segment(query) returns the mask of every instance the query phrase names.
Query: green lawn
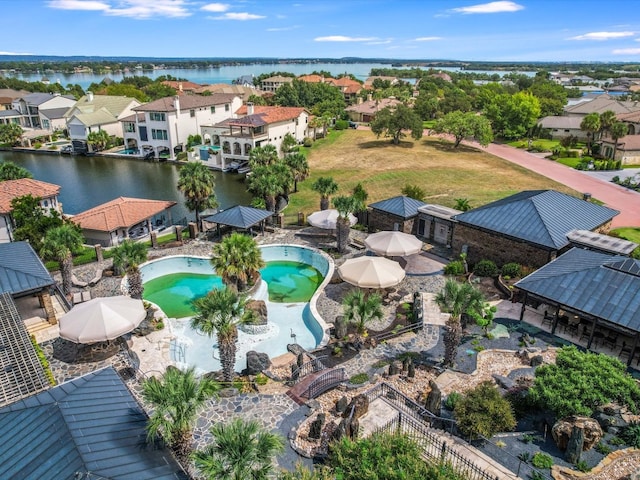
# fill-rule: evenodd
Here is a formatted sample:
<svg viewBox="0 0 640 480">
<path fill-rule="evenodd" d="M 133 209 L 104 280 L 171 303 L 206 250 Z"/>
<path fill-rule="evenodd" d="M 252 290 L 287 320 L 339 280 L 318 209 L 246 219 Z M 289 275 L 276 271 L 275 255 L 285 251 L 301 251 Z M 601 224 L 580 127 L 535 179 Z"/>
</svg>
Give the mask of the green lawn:
<svg viewBox="0 0 640 480">
<path fill-rule="evenodd" d="M 559 163 L 563 164 L 572 168 L 575 168 L 582 161 L 581 158 L 561 157 L 556 160 Z"/>
<path fill-rule="evenodd" d="M 537 139 L 532 142 L 531 146 L 536 149 L 540 151 L 545 151 L 552 152 L 554 148 L 560 147 L 560 142 L 557 140 L 541 139 Z M 526 149 L 528 146 L 528 139 L 522 139 L 509 142 L 507 144 L 513 147 Z"/>
<path fill-rule="evenodd" d="M 626 227 L 611 230 L 611 234 L 612 232 L 621 238 L 640 244 L 640 228 Z"/>
</svg>

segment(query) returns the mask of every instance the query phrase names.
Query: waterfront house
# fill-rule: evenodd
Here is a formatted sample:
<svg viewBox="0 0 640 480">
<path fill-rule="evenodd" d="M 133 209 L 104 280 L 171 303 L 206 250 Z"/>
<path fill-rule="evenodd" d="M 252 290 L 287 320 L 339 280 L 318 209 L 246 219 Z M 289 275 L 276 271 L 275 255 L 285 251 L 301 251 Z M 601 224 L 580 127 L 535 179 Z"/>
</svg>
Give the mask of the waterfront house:
<svg viewBox="0 0 640 480">
<path fill-rule="evenodd" d="M 122 128 L 124 132 L 124 139 L 126 147 L 152 153 L 155 158 L 174 159 L 176 154 L 187 149 L 188 137 L 200 134 L 201 126 L 213 124 L 234 116 L 234 112 L 243 104 L 239 95 L 216 93 L 208 96 L 189 95 L 166 97 L 135 107 L 132 113 L 136 114 L 122 119 Z"/>
<path fill-rule="evenodd" d="M 571 136 L 576 137 L 581 141 L 587 141 L 587 132 L 583 131 L 580 127 L 583 117 L 577 116 L 560 115 L 558 116 L 548 116 L 544 117 L 538 121 L 538 125 L 542 128 L 548 130 L 552 139 L 560 139 Z"/>
<path fill-rule="evenodd" d="M 356 102 L 359 94 L 363 89 L 363 87 L 361 83 L 347 76 L 336 79 L 330 78 L 324 81 L 340 89 L 347 104 L 352 104 Z"/>
<path fill-rule="evenodd" d="M 72 221 L 81 227 L 84 236 L 87 244 L 99 244 L 106 247 L 119 245 L 124 239 L 135 239 L 143 237 L 156 230 L 172 225 L 170 209 L 178 202 L 123 197 L 119 197 L 109 202 L 102 204 L 73 216 Z"/>
<path fill-rule="evenodd" d="M 265 92 L 263 92 L 252 85 L 246 85 L 226 84 L 223 83 L 219 84 L 204 85 L 197 89 L 193 92 L 197 94 L 202 94 L 206 92 L 215 93 L 232 94 L 241 97 L 243 103 L 247 103 L 252 95 L 263 96 Z"/>
<path fill-rule="evenodd" d="M 283 85 L 292 83 L 294 79 L 293 77 L 288 77 L 278 75 L 269 77 L 261 81 L 261 89 L 265 92 L 269 92 L 274 93 Z"/>
<path fill-rule="evenodd" d="M 14 222 L 11 215 L 12 211 L 11 203 L 13 199 L 28 195 L 35 197 L 40 198 L 40 205 L 47 214 L 52 209 L 62 214 L 62 205 L 58 200 L 58 196 L 61 187 L 57 185 L 28 178 L 9 180 L 0 182 L 0 243 L 13 242 L 13 236 Z"/>
<path fill-rule="evenodd" d="M 13 100 L 12 105 L 12 110 L 19 112 L 21 118 L 20 123 L 22 127 L 32 129 L 52 130 L 57 127 L 64 126 L 64 113 L 62 109 L 66 110 L 76 103 L 75 98 L 70 95 L 65 95 L 46 93 L 30 93 Z M 49 110 L 49 115 L 41 116 L 41 111 Z"/>
<path fill-rule="evenodd" d="M 250 152 L 253 148 L 270 144 L 276 148 L 279 154 L 283 138 L 289 133 L 295 138 L 298 143 L 302 142 L 308 131 L 309 112 L 301 107 L 256 106 L 250 103 L 236 110 L 236 118 L 231 118 L 215 124 L 203 125 L 201 129 L 202 137 L 207 149 L 203 152 L 194 152 L 195 156 L 191 159 L 202 161 L 213 168 L 227 170 L 231 162 L 241 163 L 248 162 Z M 213 149 L 213 155 L 209 150 Z"/>
<path fill-rule="evenodd" d="M 106 131 L 110 136 L 123 137 L 121 119 L 133 114 L 133 108 L 139 106 L 140 102 L 136 99 L 123 96 L 95 95 L 90 91 L 85 96 L 81 97 L 65 114 L 67 128 L 76 153 L 85 153 L 93 151 L 87 142 L 88 136 L 91 132 Z"/>
<path fill-rule="evenodd" d="M 198 89 L 202 87 L 200 84 L 185 80 L 166 80 L 160 83 L 164 85 L 174 89 L 178 95 L 189 94 L 195 93 Z"/>
<path fill-rule="evenodd" d="M 373 100 L 370 94 L 368 100 L 364 102 L 360 100 L 357 104 L 349 106 L 345 110 L 348 114 L 351 121 L 362 123 L 370 123 L 374 118 L 378 111 L 388 107 L 394 107 L 402 102 L 394 98 L 389 98 L 378 100 Z"/>
</svg>

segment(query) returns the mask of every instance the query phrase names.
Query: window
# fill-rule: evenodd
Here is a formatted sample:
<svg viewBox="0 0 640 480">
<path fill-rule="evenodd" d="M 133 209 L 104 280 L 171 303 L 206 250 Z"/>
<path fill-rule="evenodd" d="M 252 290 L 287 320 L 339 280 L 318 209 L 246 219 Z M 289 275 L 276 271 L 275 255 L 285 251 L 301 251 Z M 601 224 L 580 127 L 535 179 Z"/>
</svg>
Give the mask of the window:
<svg viewBox="0 0 640 480">
<path fill-rule="evenodd" d="M 168 139 L 167 132 L 166 130 L 156 129 L 152 129 L 152 138 L 155 140 L 166 140 Z"/>
<path fill-rule="evenodd" d="M 124 125 L 124 131 L 128 133 L 135 133 L 135 123 L 129 122 L 125 122 Z"/>
<path fill-rule="evenodd" d="M 225 110 L 227 113 L 230 109 L 230 105 L 229 104 L 225 104 Z"/>
<path fill-rule="evenodd" d="M 211 114 L 215 114 L 215 106 L 211 106 L 210 108 Z"/>
<path fill-rule="evenodd" d="M 166 120 L 165 113 L 159 112 L 150 112 L 149 117 L 151 121 L 164 121 Z"/>
<path fill-rule="evenodd" d="M 50 124 L 49 120 L 45 119 L 43 119 L 42 122 L 42 126 L 44 129 L 48 129 L 50 128 Z"/>
<path fill-rule="evenodd" d="M 192 109 L 190 111 L 190 117 L 193 118 L 195 117 L 195 111 L 196 110 Z"/>
</svg>

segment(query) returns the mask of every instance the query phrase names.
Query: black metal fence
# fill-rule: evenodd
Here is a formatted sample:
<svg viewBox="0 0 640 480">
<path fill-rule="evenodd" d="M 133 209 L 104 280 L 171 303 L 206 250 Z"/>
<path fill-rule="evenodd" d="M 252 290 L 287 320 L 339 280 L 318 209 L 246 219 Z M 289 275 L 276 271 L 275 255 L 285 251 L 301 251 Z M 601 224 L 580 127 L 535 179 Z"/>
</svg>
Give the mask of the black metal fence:
<svg viewBox="0 0 640 480">
<path fill-rule="evenodd" d="M 323 356 L 314 357 L 293 371 L 291 377 L 291 384 L 294 384 L 304 377 L 308 375 L 325 369 L 327 367 L 323 364 L 323 360 L 327 358 L 327 355 L 321 355 Z"/>
<path fill-rule="evenodd" d="M 396 330 L 391 331 L 376 335 L 373 336 L 378 342 L 401 335 L 405 333 L 421 329 L 423 326 L 423 322 L 419 321 L 418 323 L 414 323 Z"/>
<path fill-rule="evenodd" d="M 302 395 L 304 397 L 310 399 L 315 398 L 321 394 L 347 380 L 346 373 L 344 368 L 335 368 L 337 369 L 332 369 L 320 375 L 310 384 Z"/>
</svg>

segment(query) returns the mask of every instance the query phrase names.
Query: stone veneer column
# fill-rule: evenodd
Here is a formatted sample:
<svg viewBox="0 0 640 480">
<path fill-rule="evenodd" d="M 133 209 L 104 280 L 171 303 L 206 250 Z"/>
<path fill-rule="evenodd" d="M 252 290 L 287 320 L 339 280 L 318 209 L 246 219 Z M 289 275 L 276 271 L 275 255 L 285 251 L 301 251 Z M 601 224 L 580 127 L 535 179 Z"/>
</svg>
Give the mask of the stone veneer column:
<svg viewBox="0 0 640 480">
<path fill-rule="evenodd" d="M 55 314 L 55 310 L 49 293 L 43 290 L 38 296 L 41 306 L 45 309 L 46 319 L 50 324 L 55 325 L 57 321 Z"/>
</svg>

